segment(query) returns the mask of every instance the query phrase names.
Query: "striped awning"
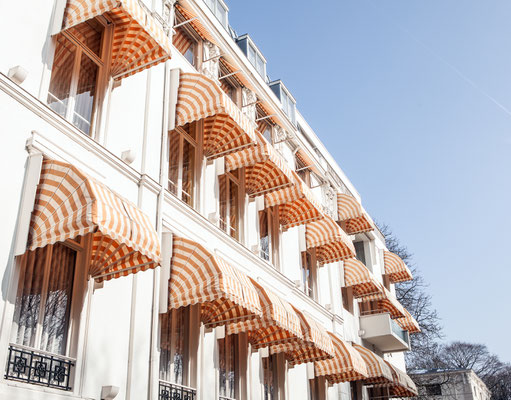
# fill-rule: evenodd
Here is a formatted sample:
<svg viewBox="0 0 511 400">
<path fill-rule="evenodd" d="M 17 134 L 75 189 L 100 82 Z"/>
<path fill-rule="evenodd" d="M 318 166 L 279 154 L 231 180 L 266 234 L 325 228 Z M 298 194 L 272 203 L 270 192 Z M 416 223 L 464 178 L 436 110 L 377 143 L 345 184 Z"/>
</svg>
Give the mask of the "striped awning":
<svg viewBox="0 0 511 400">
<path fill-rule="evenodd" d="M 370 218 L 363 210 L 360 204 L 353 196 L 341 193 L 337 193 L 338 213 L 338 220 L 344 224 L 345 229 L 348 234 L 355 234 L 374 230 L 374 225 Z"/>
<path fill-rule="evenodd" d="M 404 309 L 405 315 L 405 317 L 396 319 L 396 321 L 401 328 L 408 331 L 408 332 L 412 334 L 421 332 L 420 326 L 413 316 L 407 311 L 409 310 Z"/>
<path fill-rule="evenodd" d="M 195 73 L 181 73 L 176 110 L 176 125 L 181 126 L 188 123 L 204 119 L 204 156 L 212 159 L 256 144 L 255 123 L 248 119 L 230 98 L 214 81 L 201 74 Z"/>
<path fill-rule="evenodd" d="M 354 343 L 353 346 L 360 354 L 366 365 L 367 371 L 367 378 L 362 381 L 366 384 L 386 384 L 393 383 L 393 376 L 392 371 L 386 362 L 379 356 L 370 350 L 360 345 Z"/>
<path fill-rule="evenodd" d="M 247 332 L 248 340 L 251 344 L 253 349 L 257 349 L 272 346 L 284 343 L 295 342 L 304 338 L 303 336 L 300 319 L 291 305 L 285 300 L 281 298 L 268 289 L 264 288 L 256 282 L 251 280 L 258 293 L 262 312 L 261 317 L 228 325 L 227 334 L 234 334 Z"/>
<path fill-rule="evenodd" d="M 245 166 L 245 189 L 247 194 L 251 197 L 262 195 L 270 192 L 288 187 L 295 183 L 295 177 L 282 156 L 268 143 L 260 142 L 260 144 L 228 155 L 225 159 L 225 165 L 226 171 L 231 171 Z"/>
<path fill-rule="evenodd" d="M 350 258 L 344 261 L 344 275 L 345 287 L 353 287 L 353 294 L 355 298 L 359 298 L 373 294 L 382 294 L 382 285 L 376 279 L 372 273 L 363 263 L 355 258 Z"/>
<path fill-rule="evenodd" d="M 319 173 L 319 169 L 317 168 L 316 164 L 313 160 L 303 148 L 299 148 L 296 152 L 296 156 L 304 166 L 308 168 L 312 171 L 316 173 Z"/>
<path fill-rule="evenodd" d="M 279 210 L 280 223 L 284 230 L 296 226 L 315 221 L 324 217 L 321 205 L 312 192 L 302 180 L 298 176 L 295 172 L 292 173 L 297 184 L 288 188 L 277 190 L 265 196 L 265 207 L 280 205 Z"/>
<path fill-rule="evenodd" d="M 331 217 L 325 215 L 324 219 L 306 224 L 306 238 L 307 248 L 316 248 L 316 257 L 320 265 L 343 260 L 350 258 L 355 257 L 355 249 L 351 241 L 347 235 Z"/>
<path fill-rule="evenodd" d="M 384 251 L 385 274 L 389 276 L 390 281 L 394 283 L 408 281 L 413 279 L 411 272 L 401 258 L 397 255 L 393 253 L 388 251 Z"/>
<path fill-rule="evenodd" d="M 384 361 L 388 366 L 392 373 L 393 378 L 393 382 L 390 384 L 388 384 L 389 394 L 392 397 L 414 397 L 418 395 L 417 387 L 411 378 L 404 372 L 398 368 L 387 361 Z"/>
<path fill-rule="evenodd" d="M 202 39 L 210 42 L 216 45 L 216 42 L 212 35 L 209 32 L 200 21 L 200 20 L 196 14 L 180 5 L 181 4 L 176 4 L 175 7 L 177 11 L 181 14 L 186 21 L 190 21 L 189 24 Z"/>
<path fill-rule="evenodd" d="M 194 241 L 180 237 L 173 237 L 173 251 L 171 265 L 171 276 L 169 282 L 169 309 L 172 309 L 197 304 L 201 304 L 201 320 L 207 327 L 212 327 L 262 317 L 262 311 L 258 293 L 250 278 L 218 256 L 210 252 Z"/>
<path fill-rule="evenodd" d="M 31 218 L 28 245 L 29 250 L 86 235 L 92 235 L 92 249 L 89 267 L 90 276 L 100 281 L 119 277 L 156 267 L 160 262 L 160 246 L 158 236 L 149 218 L 132 203 L 111 191 L 108 187 L 83 173 L 72 165 L 53 160 L 44 159 L 34 207 Z"/>
<path fill-rule="evenodd" d="M 345 342 L 335 334 L 328 332 L 334 346 L 335 351 L 335 355 L 332 359 L 315 362 L 315 376 L 325 376 L 330 384 L 366 379 L 368 375 L 367 367 L 365 362 L 358 351 L 354 349 L 352 345 Z"/>
<path fill-rule="evenodd" d="M 233 78 L 240 84 L 238 85 L 254 90 L 252 86 L 246 77 L 244 72 L 242 68 L 238 67 L 232 63 L 228 61 L 225 57 L 220 57 L 220 62 L 227 70 L 229 74 L 233 74 Z"/>
<path fill-rule="evenodd" d="M 358 299 L 362 302 L 371 301 L 377 301 L 375 308 L 374 306 L 374 311 L 383 312 L 388 312 L 393 319 L 406 317 L 406 311 L 402 305 L 392 293 L 382 285 L 381 288 L 382 289 L 381 293 L 369 295 Z"/>
<path fill-rule="evenodd" d="M 302 312 L 293 307 L 299 318 L 303 335 L 303 339 L 298 341 L 278 344 L 270 347 L 271 354 L 285 352 L 285 356 L 290 365 L 295 365 L 303 363 L 323 360 L 332 358 L 335 354 L 335 350 L 331 339 L 325 328 L 318 322 L 305 312 Z"/>
<path fill-rule="evenodd" d="M 167 60 L 171 58 L 171 42 L 163 27 L 139 1 L 135 0 L 68 0 L 64 15 L 62 30 L 65 30 L 98 16 L 104 14 L 113 22 L 114 28 L 112 43 L 110 75 L 117 79 L 121 79 Z"/>
</svg>

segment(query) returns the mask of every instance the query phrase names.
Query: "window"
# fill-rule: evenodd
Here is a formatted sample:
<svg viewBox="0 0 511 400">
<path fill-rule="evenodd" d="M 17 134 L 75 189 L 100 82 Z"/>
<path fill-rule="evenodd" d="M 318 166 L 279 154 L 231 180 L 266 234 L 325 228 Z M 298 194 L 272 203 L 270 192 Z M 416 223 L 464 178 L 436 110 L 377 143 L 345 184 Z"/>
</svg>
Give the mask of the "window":
<svg viewBox="0 0 511 400">
<path fill-rule="evenodd" d="M 295 104 L 294 102 L 288 94 L 282 87 L 281 89 L 281 101 L 283 110 L 289 118 L 293 123 L 294 124 L 296 120 L 295 113 Z"/>
<path fill-rule="evenodd" d="M 196 353 L 198 345 L 198 329 L 199 325 L 197 307 L 195 306 L 189 306 L 177 309 L 169 310 L 169 312 L 160 316 L 160 394 L 162 391 L 162 385 L 169 393 L 171 399 L 174 393 L 181 394 L 183 399 L 185 394 L 195 394 L 195 390 L 189 388 L 194 386 L 195 382 L 193 380 L 195 375 L 192 371 L 193 366 L 191 360 L 193 359 L 192 354 Z"/>
<path fill-rule="evenodd" d="M 239 169 L 220 176 L 219 179 L 220 228 L 230 235 L 232 237 L 238 240 L 240 239 L 239 231 L 240 225 L 240 190 L 239 179 L 240 171 Z"/>
<path fill-rule="evenodd" d="M 427 395 L 430 396 L 440 396 L 442 395 L 442 391 L 441 386 L 440 384 L 428 384 L 430 385 L 425 385 Z"/>
<path fill-rule="evenodd" d="M 103 45 L 105 33 L 105 26 L 96 19 L 91 19 L 67 30 L 57 35 L 55 52 L 47 101 L 50 108 L 71 122 L 79 129 L 88 135 L 92 135 L 98 102 L 99 87 L 101 82 L 101 78 L 106 70 L 103 58 Z"/>
<path fill-rule="evenodd" d="M 325 384 L 325 380 L 324 377 L 316 377 L 313 379 L 309 379 L 309 399 L 312 400 L 321 400 L 325 398 L 324 388 Z"/>
<path fill-rule="evenodd" d="M 314 251 L 305 251 L 301 253 L 302 284 L 305 294 L 312 298 L 312 299 L 317 300 L 317 265 L 315 256 Z"/>
<path fill-rule="evenodd" d="M 261 55 L 257 50 L 253 44 L 249 41 L 248 44 L 248 57 L 249 61 L 255 68 L 261 77 L 265 78 L 265 62 Z"/>
<path fill-rule="evenodd" d="M 262 358 L 263 376 L 263 400 L 281 400 L 285 399 L 284 382 L 284 374 L 286 373 L 286 369 L 283 354 L 273 354 L 268 357 Z"/>
<path fill-rule="evenodd" d="M 350 287 L 342 287 L 341 290 L 342 300 L 344 309 L 349 312 L 353 314 L 354 310 L 353 303 L 353 289 Z"/>
<path fill-rule="evenodd" d="M 266 117 L 266 115 L 263 110 L 259 107 L 257 107 L 257 129 L 270 144 L 273 144 L 273 132 L 272 125 L 268 122 L 268 118 L 264 118 Z"/>
<path fill-rule="evenodd" d="M 259 211 L 259 226 L 260 248 L 260 257 L 273 263 L 277 269 L 279 266 L 279 231 L 280 227 L 278 215 L 278 207 L 268 207 L 264 210 Z"/>
<path fill-rule="evenodd" d="M 356 258 L 365 265 L 367 265 L 366 262 L 365 251 L 364 246 L 364 242 L 362 241 L 358 241 L 360 242 L 354 242 L 354 245 L 356 253 Z"/>
<path fill-rule="evenodd" d="M 194 207 L 198 167 L 196 164 L 200 157 L 198 157 L 197 131 L 198 127 L 198 123 L 192 123 L 175 129 L 169 133 L 169 191 L 190 206 Z"/>
<path fill-rule="evenodd" d="M 173 44 L 180 53 L 183 54 L 189 63 L 197 68 L 198 64 L 199 43 L 200 41 L 195 32 L 189 25 L 190 24 L 186 24 L 176 28 L 175 33 L 172 38 Z M 176 24 L 184 23 L 186 19 L 178 12 L 176 12 Z"/>
<path fill-rule="evenodd" d="M 206 3 L 212 12 L 225 28 L 227 28 L 228 24 L 227 17 L 228 10 L 224 3 L 220 0 L 205 0 Z"/>
<path fill-rule="evenodd" d="M 238 335 L 228 335 L 223 338 L 218 340 L 219 362 L 219 394 L 220 400 L 227 400 L 234 399 L 239 397 L 239 390 L 238 386 L 239 376 L 239 365 L 238 342 Z"/>
<path fill-rule="evenodd" d="M 239 105 L 239 99 L 238 95 L 239 91 L 239 86 L 235 80 L 232 75 L 230 77 L 231 71 L 226 68 L 222 63 L 220 63 L 219 74 L 219 81 L 221 89 L 228 95 L 235 104 Z"/>
<path fill-rule="evenodd" d="M 18 293 L 16 299 L 13 329 L 11 333 L 11 342 L 58 355 L 69 355 L 69 328 L 72 317 L 71 312 L 75 282 L 81 282 L 77 277 L 77 261 L 82 250 L 80 243 L 73 241 L 63 242 L 30 251 L 24 256 L 20 273 Z"/>
<path fill-rule="evenodd" d="M 312 184 L 311 177 L 311 172 L 310 167 L 305 164 L 299 157 L 295 158 L 296 171 L 299 176 L 309 188 Z"/>
</svg>

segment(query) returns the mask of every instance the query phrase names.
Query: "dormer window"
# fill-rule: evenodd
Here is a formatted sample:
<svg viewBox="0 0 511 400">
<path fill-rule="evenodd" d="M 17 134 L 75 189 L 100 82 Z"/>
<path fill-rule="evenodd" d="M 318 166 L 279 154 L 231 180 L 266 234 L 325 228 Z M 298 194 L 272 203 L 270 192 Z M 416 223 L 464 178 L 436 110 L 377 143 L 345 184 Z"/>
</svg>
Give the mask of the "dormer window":
<svg viewBox="0 0 511 400">
<path fill-rule="evenodd" d="M 282 91 L 282 96 L 281 100 L 283 109 L 286 114 L 291 120 L 294 124 L 295 122 L 295 105 L 288 93 L 286 91 Z"/>
<path fill-rule="evenodd" d="M 228 12 L 228 9 L 224 2 L 220 0 L 205 0 L 206 3 L 210 9 L 225 28 L 229 27 L 228 26 L 228 20 L 227 16 Z"/>
<path fill-rule="evenodd" d="M 269 86 L 279 99 L 282 105 L 283 110 L 293 124 L 296 125 L 296 112 L 295 110 L 296 106 L 296 102 L 282 82 L 282 81 L 278 80 L 269 83 Z"/>
<path fill-rule="evenodd" d="M 237 38 L 236 42 L 245 54 L 252 66 L 256 69 L 260 76 L 264 79 L 266 75 L 266 61 L 254 43 L 250 38 L 248 33 Z"/>
</svg>

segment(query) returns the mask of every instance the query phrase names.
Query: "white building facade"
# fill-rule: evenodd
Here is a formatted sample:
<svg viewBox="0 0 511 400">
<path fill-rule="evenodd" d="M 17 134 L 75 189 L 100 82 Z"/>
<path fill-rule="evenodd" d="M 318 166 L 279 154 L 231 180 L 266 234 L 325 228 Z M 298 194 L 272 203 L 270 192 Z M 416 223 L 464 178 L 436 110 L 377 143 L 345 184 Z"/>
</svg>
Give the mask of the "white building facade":
<svg viewBox="0 0 511 400">
<path fill-rule="evenodd" d="M 298 111 L 295 99 L 281 80 L 271 81 L 266 76 L 266 60 L 249 35 L 238 36 L 228 25 L 228 6 L 221 1 L 117 0 L 45 0 L 26 3 L 0 2 L 0 109 L 2 132 L 1 154 L 5 170 L 2 201 L 0 363 L 5 368 L 0 381 L 0 398 L 10 399 L 240 399 L 360 399 L 413 396 L 418 392 L 405 372 L 403 352 L 409 350 L 409 334 L 420 331 L 415 319 L 396 301 L 394 284 L 413 278 L 404 262 L 385 248 L 385 240 L 361 205 L 361 197 Z"/>
<path fill-rule="evenodd" d="M 417 385 L 418 393 L 418 397 L 424 399 L 442 399 L 465 400 L 489 400 L 492 394 L 485 384 L 472 369 L 433 369 L 431 370 L 412 371 L 412 376 Z"/>
</svg>

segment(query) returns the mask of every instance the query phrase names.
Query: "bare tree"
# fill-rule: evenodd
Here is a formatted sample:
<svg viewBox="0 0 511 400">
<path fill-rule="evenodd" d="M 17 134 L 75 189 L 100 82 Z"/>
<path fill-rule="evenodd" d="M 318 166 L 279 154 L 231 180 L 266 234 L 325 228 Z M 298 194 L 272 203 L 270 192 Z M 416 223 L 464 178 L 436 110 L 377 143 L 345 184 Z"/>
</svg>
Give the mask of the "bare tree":
<svg viewBox="0 0 511 400">
<path fill-rule="evenodd" d="M 424 358 L 424 354 L 434 354 L 438 349 L 437 341 L 443 337 L 442 328 L 438 314 L 432 305 L 431 296 L 427 291 L 428 286 L 418 268 L 414 263 L 412 254 L 408 250 L 393 233 L 388 225 L 377 223 L 378 227 L 384 236 L 387 249 L 396 254 L 407 264 L 411 271 L 414 279 L 410 281 L 396 284 L 396 297 L 405 308 L 409 311 L 419 324 L 421 329 L 421 333 L 411 335 L 411 351 L 407 353 L 406 357 L 407 363 L 410 368 L 422 368 L 419 361 Z"/>
</svg>

